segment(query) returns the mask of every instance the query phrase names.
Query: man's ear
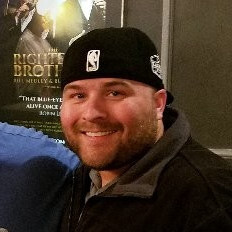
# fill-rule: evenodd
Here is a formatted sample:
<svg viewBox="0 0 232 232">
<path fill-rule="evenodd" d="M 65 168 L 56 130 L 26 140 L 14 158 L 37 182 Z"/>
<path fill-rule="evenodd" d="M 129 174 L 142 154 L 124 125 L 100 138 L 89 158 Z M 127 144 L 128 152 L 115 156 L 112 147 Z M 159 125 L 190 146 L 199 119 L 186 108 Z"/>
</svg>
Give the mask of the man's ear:
<svg viewBox="0 0 232 232">
<path fill-rule="evenodd" d="M 157 120 L 161 120 L 163 118 L 163 114 L 166 104 L 167 98 L 167 94 L 165 89 L 163 89 L 156 91 L 154 94 L 155 105 L 156 111 L 156 118 Z"/>
</svg>

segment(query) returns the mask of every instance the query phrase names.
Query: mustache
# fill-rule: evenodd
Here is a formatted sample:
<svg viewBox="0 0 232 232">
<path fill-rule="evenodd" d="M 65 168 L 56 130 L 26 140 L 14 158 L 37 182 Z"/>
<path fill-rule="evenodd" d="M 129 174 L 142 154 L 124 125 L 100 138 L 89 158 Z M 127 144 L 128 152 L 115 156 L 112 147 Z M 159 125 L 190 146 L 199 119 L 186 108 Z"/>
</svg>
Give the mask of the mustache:
<svg viewBox="0 0 232 232">
<path fill-rule="evenodd" d="M 75 132 L 86 131 L 108 131 L 119 130 L 123 129 L 123 128 L 122 124 L 118 123 L 102 122 L 93 123 L 89 122 L 83 122 L 81 123 L 75 124 L 73 129 L 74 129 Z"/>
</svg>

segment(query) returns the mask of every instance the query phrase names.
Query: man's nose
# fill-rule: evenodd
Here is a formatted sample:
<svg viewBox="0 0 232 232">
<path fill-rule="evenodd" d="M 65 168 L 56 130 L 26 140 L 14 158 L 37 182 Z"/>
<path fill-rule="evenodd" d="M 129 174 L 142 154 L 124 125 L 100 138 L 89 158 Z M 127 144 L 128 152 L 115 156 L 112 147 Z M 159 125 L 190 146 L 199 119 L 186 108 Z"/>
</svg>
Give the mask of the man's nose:
<svg viewBox="0 0 232 232">
<path fill-rule="evenodd" d="M 87 121 L 93 122 L 97 120 L 104 120 L 107 116 L 107 111 L 106 106 L 103 99 L 100 99 L 96 97 L 90 97 L 87 101 L 84 107 L 82 115 L 82 118 Z"/>
</svg>

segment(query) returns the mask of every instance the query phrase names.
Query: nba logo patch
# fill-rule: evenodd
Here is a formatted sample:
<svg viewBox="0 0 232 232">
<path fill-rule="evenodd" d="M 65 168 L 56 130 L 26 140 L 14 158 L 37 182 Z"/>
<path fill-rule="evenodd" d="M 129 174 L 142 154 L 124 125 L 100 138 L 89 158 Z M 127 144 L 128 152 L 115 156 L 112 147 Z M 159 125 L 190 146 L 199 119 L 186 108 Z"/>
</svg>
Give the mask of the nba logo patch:
<svg viewBox="0 0 232 232">
<path fill-rule="evenodd" d="M 99 67 L 99 66 L 100 50 L 90 50 L 87 55 L 86 71 L 89 72 L 97 71 Z"/>
</svg>

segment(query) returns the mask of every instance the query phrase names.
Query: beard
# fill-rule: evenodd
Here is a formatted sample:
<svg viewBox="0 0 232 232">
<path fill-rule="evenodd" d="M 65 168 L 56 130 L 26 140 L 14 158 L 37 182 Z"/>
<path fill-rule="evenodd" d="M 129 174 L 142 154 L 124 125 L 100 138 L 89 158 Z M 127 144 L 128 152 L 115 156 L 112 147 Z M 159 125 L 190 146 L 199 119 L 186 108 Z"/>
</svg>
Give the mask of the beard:
<svg viewBox="0 0 232 232">
<path fill-rule="evenodd" d="M 138 160 L 143 157 L 146 153 L 155 143 L 157 139 L 157 122 L 152 115 L 152 117 L 146 119 L 146 121 L 136 121 L 130 128 L 127 133 L 125 137 L 127 139 L 118 139 L 116 143 L 111 146 L 105 146 L 102 148 L 102 152 L 98 152 L 98 153 L 93 150 L 87 152 L 91 153 L 91 157 L 96 157 L 88 159 L 86 153 L 85 148 L 81 143 L 78 138 L 78 133 L 80 133 L 81 128 L 91 128 L 89 124 L 78 126 L 76 124 L 71 133 L 63 127 L 63 130 L 70 148 L 78 155 L 83 164 L 93 169 L 100 171 L 114 170 L 130 165 Z M 104 123 L 95 124 L 94 127 L 97 128 L 101 131 L 107 130 L 111 131 L 116 129 L 122 131 L 124 131 L 122 124 Z M 104 152 L 104 158 L 100 158 Z"/>
</svg>

